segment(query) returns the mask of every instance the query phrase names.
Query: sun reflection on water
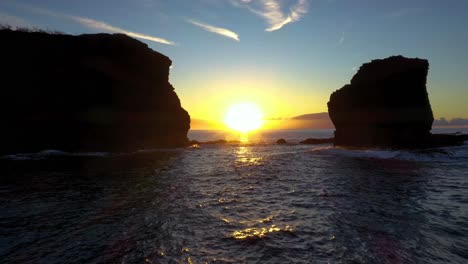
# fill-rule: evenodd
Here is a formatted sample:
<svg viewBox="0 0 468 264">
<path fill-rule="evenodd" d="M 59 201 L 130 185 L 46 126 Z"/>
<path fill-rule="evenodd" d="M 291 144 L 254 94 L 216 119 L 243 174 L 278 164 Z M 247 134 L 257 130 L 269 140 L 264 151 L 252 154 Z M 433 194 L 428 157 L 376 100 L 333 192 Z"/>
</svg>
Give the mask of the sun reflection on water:
<svg viewBox="0 0 468 264">
<path fill-rule="evenodd" d="M 263 143 L 263 137 L 261 132 L 259 131 L 239 132 L 231 132 L 233 131 L 226 133 L 226 137 L 230 142 L 235 143 L 237 143 L 241 145 L 247 145 L 254 144 Z"/>
<path fill-rule="evenodd" d="M 251 228 L 247 228 L 243 230 L 239 230 L 235 231 L 232 233 L 232 237 L 239 240 L 252 239 L 257 239 L 265 237 L 269 234 L 274 233 L 281 232 L 292 232 L 292 227 L 287 225 L 283 228 L 278 227 L 274 225 L 269 226 L 271 227 Z"/>
<path fill-rule="evenodd" d="M 238 165 L 245 166 L 258 165 L 262 165 L 263 163 L 264 158 L 262 157 L 257 156 L 251 151 L 251 147 L 245 146 L 239 146 L 236 151 L 235 154 L 237 158 L 236 159 L 236 164 Z"/>
<path fill-rule="evenodd" d="M 243 143 L 249 143 L 249 135 L 246 131 L 245 133 L 241 133 L 239 137 L 240 138 L 240 142 Z"/>
</svg>

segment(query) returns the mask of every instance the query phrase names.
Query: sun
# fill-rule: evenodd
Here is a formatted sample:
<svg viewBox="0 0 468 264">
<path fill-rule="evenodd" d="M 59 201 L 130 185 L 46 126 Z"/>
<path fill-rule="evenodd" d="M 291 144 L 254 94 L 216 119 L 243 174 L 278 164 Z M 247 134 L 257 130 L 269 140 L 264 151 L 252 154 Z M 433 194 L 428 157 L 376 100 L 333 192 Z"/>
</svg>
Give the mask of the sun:
<svg viewBox="0 0 468 264">
<path fill-rule="evenodd" d="M 263 125 L 263 115 L 260 109 L 257 105 L 250 103 L 238 103 L 233 105 L 229 108 L 225 117 L 224 122 L 229 128 L 245 133 L 259 128 Z"/>
</svg>

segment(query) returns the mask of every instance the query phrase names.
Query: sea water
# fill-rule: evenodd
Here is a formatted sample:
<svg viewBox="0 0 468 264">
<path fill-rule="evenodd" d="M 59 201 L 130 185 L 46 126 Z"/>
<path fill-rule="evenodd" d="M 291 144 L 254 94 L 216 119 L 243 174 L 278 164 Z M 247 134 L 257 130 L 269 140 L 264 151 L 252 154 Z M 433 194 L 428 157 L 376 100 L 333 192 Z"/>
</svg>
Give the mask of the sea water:
<svg viewBox="0 0 468 264">
<path fill-rule="evenodd" d="M 415 151 L 375 149 L 343 149 L 327 144 L 311 146 L 296 143 L 308 137 L 324 138 L 332 136 L 332 130 L 268 131 L 255 135 L 240 143 L 161 150 L 143 150 L 132 153 L 70 153 L 54 150 L 5 156 L 1 157 L 0 198 L 0 259 L 2 263 L 468 263 L 468 145 Z M 235 136 L 216 131 L 190 131 L 189 138 L 201 141 L 222 139 L 235 140 Z M 285 138 L 291 144 L 281 145 L 273 144 L 277 138 Z"/>
</svg>

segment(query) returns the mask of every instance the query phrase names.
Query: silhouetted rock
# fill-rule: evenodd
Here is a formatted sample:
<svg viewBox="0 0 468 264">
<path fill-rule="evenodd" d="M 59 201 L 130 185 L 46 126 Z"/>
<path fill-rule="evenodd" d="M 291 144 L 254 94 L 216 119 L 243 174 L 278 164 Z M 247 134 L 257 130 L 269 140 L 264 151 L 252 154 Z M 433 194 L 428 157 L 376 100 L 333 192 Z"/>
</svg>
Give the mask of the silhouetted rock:
<svg viewBox="0 0 468 264">
<path fill-rule="evenodd" d="M 312 145 L 319 144 L 323 144 L 334 143 L 334 138 L 316 139 L 318 138 L 310 138 L 300 142 L 302 144 L 308 144 Z"/>
<path fill-rule="evenodd" d="M 282 139 L 278 139 L 276 142 L 276 144 L 287 144 L 287 141 L 285 139 L 281 138 Z"/>
<path fill-rule="evenodd" d="M 441 146 L 458 145 L 462 144 L 466 141 L 468 141 L 468 135 L 466 134 L 456 133 L 454 134 L 433 134 L 430 139 L 429 146 L 436 146 L 434 147 Z"/>
<path fill-rule="evenodd" d="M 228 142 L 228 141 L 223 139 L 219 139 L 219 140 L 210 141 L 206 141 L 198 142 L 197 140 L 198 144 L 227 144 L 232 142 Z"/>
<path fill-rule="evenodd" d="M 194 140 L 190 140 L 189 143 L 189 145 L 199 145 L 202 143 L 200 141 Z"/>
<path fill-rule="evenodd" d="M 407 58 L 400 56 L 396 56 L 381 60 L 376 60 L 362 65 L 356 75 L 352 78 L 351 82 L 332 94 L 328 103 L 329 114 L 335 126 L 335 144 L 340 145 L 405 147 L 424 146 L 431 142 L 430 130 L 434 119 L 426 88 L 426 81 L 429 68 L 428 60 Z"/>
<path fill-rule="evenodd" d="M 1 60 L 0 73 L 2 88 L 0 103 L 0 115 L 2 126 L 0 133 L 0 153 L 25 152 L 39 151 L 45 149 L 57 149 L 71 151 L 124 151 L 145 148 L 185 146 L 188 142 L 187 133 L 190 126 L 190 117 L 182 107 L 173 87 L 168 80 L 171 61 L 168 57 L 152 50 L 145 44 L 122 34 L 97 34 L 76 36 L 38 32 L 23 32 L 7 30 L 0 30 L 0 56 Z"/>
</svg>

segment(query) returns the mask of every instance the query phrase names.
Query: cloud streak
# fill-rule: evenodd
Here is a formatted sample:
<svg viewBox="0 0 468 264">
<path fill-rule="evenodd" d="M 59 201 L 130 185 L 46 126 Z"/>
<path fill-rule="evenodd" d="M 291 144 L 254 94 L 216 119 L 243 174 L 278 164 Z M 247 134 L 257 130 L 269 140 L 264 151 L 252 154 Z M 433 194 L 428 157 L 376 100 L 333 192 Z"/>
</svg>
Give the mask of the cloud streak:
<svg viewBox="0 0 468 264">
<path fill-rule="evenodd" d="M 233 4 L 237 6 L 242 6 L 247 8 L 251 12 L 265 19 L 268 25 L 265 31 L 270 32 L 278 30 L 290 23 L 293 23 L 301 20 L 304 15 L 307 14 L 309 5 L 308 0 L 297 0 L 294 5 L 289 8 L 289 12 L 283 12 L 283 8 L 279 0 L 233 0 Z"/>
<path fill-rule="evenodd" d="M 448 120 L 443 117 L 442 117 L 439 119 L 434 121 L 433 125 L 436 126 L 468 126 L 468 119 L 466 118 L 454 118 L 450 120 Z"/>
<path fill-rule="evenodd" d="M 93 29 L 98 30 L 115 33 L 120 33 L 136 38 L 148 40 L 150 41 L 168 45 L 176 45 L 174 42 L 166 39 L 145 34 L 131 31 L 118 27 L 112 25 L 105 22 L 100 21 L 84 17 L 68 15 L 54 12 L 47 9 L 26 5 L 19 5 L 23 8 L 32 12 L 60 19 L 70 20 L 89 28 Z"/>
<path fill-rule="evenodd" d="M 416 7 L 412 7 L 414 8 L 403 8 L 389 13 L 385 15 L 384 16 L 384 17 L 391 18 L 399 18 L 412 15 L 418 15 L 418 14 L 423 12 L 424 10 L 424 8 Z"/>
<path fill-rule="evenodd" d="M 74 16 L 67 16 L 72 20 L 82 25 L 92 29 L 101 30 L 109 32 L 126 34 L 126 35 L 137 38 L 151 41 L 163 44 L 170 45 L 175 45 L 175 43 L 166 39 L 157 37 L 136 32 L 131 31 L 114 26 L 101 21 L 94 20 L 89 18 Z"/>
<path fill-rule="evenodd" d="M 217 27 L 207 24 L 197 21 L 190 19 L 186 19 L 187 22 L 199 27 L 207 31 L 224 36 L 225 37 L 230 38 L 237 41 L 240 41 L 239 35 L 236 33 L 230 30 L 223 28 Z"/>
</svg>

